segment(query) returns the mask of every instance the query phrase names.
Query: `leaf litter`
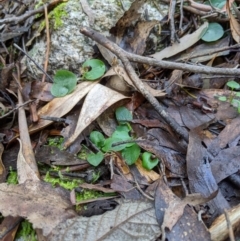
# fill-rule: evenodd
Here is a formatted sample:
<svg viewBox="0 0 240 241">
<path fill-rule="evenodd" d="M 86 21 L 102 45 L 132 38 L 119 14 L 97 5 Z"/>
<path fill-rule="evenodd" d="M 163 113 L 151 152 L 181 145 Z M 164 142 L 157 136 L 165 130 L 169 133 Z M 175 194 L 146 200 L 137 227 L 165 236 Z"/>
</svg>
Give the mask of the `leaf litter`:
<svg viewBox="0 0 240 241">
<path fill-rule="evenodd" d="M 94 73 L 95 63 L 88 70 L 97 81 L 85 81 L 81 79 L 75 88 L 76 78 L 68 91 L 60 90 L 62 97 L 54 97 L 51 93 L 52 84 L 36 81 L 23 84 L 21 80 L 26 77 L 20 72 L 19 65 L 15 65 L 17 74 L 12 71 L 14 65 L 6 56 L 10 54 L 7 49 L 13 37 L 22 36 L 25 30 L 16 33 L 13 28 L 2 32 L 1 81 L 0 89 L 1 97 L 1 135 L 6 136 L 1 141 L 0 182 L 0 212 L 5 217 L 0 230 L 8 229 L 0 238 L 16 233 L 8 222 L 9 216 L 25 218 L 31 222 L 34 228 L 41 229 L 46 240 L 73 240 L 77 235 L 79 240 L 161 240 L 224 240 L 234 235 L 239 238 L 237 230 L 239 223 L 239 130 L 239 112 L 238 87 L 229 87 L 230 81 L 238 82 L 239 68 L 239 54 L 233 50 L 239 47 L 239 19 L 233 14 L 238 11 L 231 1 L 226 1 L 220 12 L 215 2 L 212 6 L 192 1 L 187 5 L 175 7 L 181 9 L 180 16 L 170 7 L 161 21 L 149 20 L 147 11 L 143 16 L 141 10 L 147 1 L 133 1 L 129 9 L 110 32 L 123 50 L 114 47 L 111 41 L 105 39 L 102 35 L 87 28 L 81 28 L 81 33 L 96 41 L 103 56 L 102 60 L 108 62 L 106 74 L 102 76 L 105 69 L 102 64 L 100 75 Z M 104 133 L 106 139 L 111 137 L 116 128 L 125 128 L 128 126 L 131 139 L 125 141 L 131 141 L 141 150 L 134 165 L 127 166 L 126 159 L 132 153 L 126 150 L 120 152 L 106 150 L 103 155 L 101 147 L 95 145 L 89 136 L 94 129 Z M 44 172 L 39 162 L 54 169 L 57 164 L 58 170 L 50 173 L 55 173 L 62 179 L 77 178 L 90 183 L 80 184 L 70 192 L 43 182 Z M 17 145 L 16 138 L 20 138 L 17 162 L 18 185 L 6 184 L 6 176 L 10 169 L 9 159 L 15 159 L 14 155 L 6 158 L 7 149 Z M 63 135 L 65 140 L 60 145 L 60 150 L 56 147 L 44 146 L 49 135 Z M 121 122 L 115 118 L 115 110 L 125 105 L 131 112 L 131 118 Z M 102 153 L 99 167 L 91 169 L 85 157 L 90 153 Z M 77 201 L 77 193 L 84 193 L 87 189 L 111 196 L 91 197 Z M 15 105 L 17 95 L 19 105 L 24 105 L 24 100 L 37 100 L 36 107 L 30 106 L 31 111 Z M 94 19 L 91 15 L 91 6 L 82 0 L 82 5 L 93 25 Z M 4 112 L 15 108 L 19 113 L 18 125 L 13 126 L 15 116 Z M 194 63 L 201 63 L 212 72 L 202 72 Z M 81 209 L 87 203 L 88 213 L 81 210 L 77 213 L 72 204 Z M 219 21 L 219 17 L 229 24 L 231 32 Z M 207 20 L 201 21 L 193 16 L 196 12 Z M 1 6 L 5 10 L 12 5 L 4 2 Z M 208 20 L 210 10 L 215 14 L 212 21 Z M 150 55 L 159 62 L 146 58 L 139 55 Z M 0 12 L 7 21 L 12 21 L 4 12 Z M 226 31 L 223 36 L 219 31 L 222 27 Z M 147 156 L 147 165 L 141 162 Z M 151 170 L 147 170 L 142 166 L 149 166 Z M 11 222 L 20 223 L 17 218 Z M 203 39 L 211 43 L 202 43 Z M 26 23 L 32 25 L 32 20 Z M 166 18 L 170 20 L 168 25 Z"/>
</svg>

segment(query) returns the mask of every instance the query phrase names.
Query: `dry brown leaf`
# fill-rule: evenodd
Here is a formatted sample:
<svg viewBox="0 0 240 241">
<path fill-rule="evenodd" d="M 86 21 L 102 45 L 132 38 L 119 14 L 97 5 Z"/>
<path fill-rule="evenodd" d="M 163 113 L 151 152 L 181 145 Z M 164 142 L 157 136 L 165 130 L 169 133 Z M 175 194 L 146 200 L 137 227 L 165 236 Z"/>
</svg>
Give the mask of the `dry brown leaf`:
<svg viewBox="0 0 240 241">
<path fill-rule="evenodd" d="M 163 222 L 162 227 L 167 227 L 170 231 L 179 219 L 183 214 L 185 206 L 189 204 L 189 205 L 193 205 L 193 206 L 205 203 L 217 196 L 218 191 L 216 191 L 213 193 L 208 197 L 203 197 L 201 194 L 197 193 L 187 195 L 184 199 L 180 200 L 179 198 L 172 198 L 174 199 L 170 200 L 169 205 L 165 213 Z"/>
<path fill-rule="evenodd" d="M 201 38 L 203 33 L 205 32 L 208 27 L 208 22 L 206 22 L 194 32 L 192 34 L 188 34 L 183 37 L 180 39 L 180 43 L 176 42 L 175 43 L 159 52 L 157 52 L 151 56 L 158 60 L 161 60 L 165 58 L 168 58 L 177 54 L 184 50 L 188 49 L 188 48 L 194 44 Z"/>
<path fill-rule="evenodd" d="M 142 55 L 144 52 L 146 48 L 146 41 L 148 37 L 150 32 L 155 25 L 159 24 L 159 21 L 155 20 L 151 21 L 139 21 L 136 25 L 134 29 L 134 32 L 132 37 L 130 37 L 129 42 L 128 40 L 130 47 L 130 52 L 140 55 Z"/>
<path fill-rule="evenodd" d="M 0 183 L 4 182 L 6 178 L 6 170 L 2 162 L 2 154 L 4 150 L 4 148 L 1 142 L 0 145 Z"/>
<path fill-rule="evenodd" d="M 59 223 L 76 216 L 76 214 L 71 208 L 71 204 L 68 197 L 69 193 L 61 188 L 53 188 L 50 184 L 38 181 L 31 181 L 29 180 L 22 184 L 16 185 L 9 185 L 5 183 L 0 184 L 0 211 L 4 217 L 10 215 L 14 217 L 19 216 L 23 217 L 27 219 L 32 223 L 34 228 L 38 228 L 43 230 L 44 236 L 47 236 Z"/>
<path fill-rule="evenodd" d="M 67 113 L 85 96 L 97 83 L 97 82 L 86 81 L 79 84 L 78 84 L 74 92 L 70 94 L 60 98 L 55 98 L 47 104 L 41 108 L 38 112 L 38 115 L 42 116 L 61 117 Z M 42 129 L 47 126 L 51 124 L 53 121 L 48 120 L 40 119 L 38 123 L 33 125 L 29 128 L 29 132 L 32 133 Z"/>
<path fill-rule="evenodd" d="M 22 143 L 20 139 L 18 139 L 20 146 L 19 152 L 18 155 L 17 164 L 18 178 L 18 182 L 21 184 L 25 182 L 26 180 L 39 181 L 40 181 L 37 175 L 34 170 L 25 159 L 23 155 L 22 148 Z"/>
<path fill-rule="evenodd" d="M 233 15 L 231 11 L 231 1 L 227 1 L 226 6 L 226 10 L 228 14 L 230 21 L 231 33 L 232 31 L 232 36 L 237 43 L 240 43 L 240 26 L 238 22 Z"/>
<path fill-rule="evenodd" d="M 78 121 L 75 131 L 71 137 L 65 142 L 64 147 L 66 148 L 70 146 L 76 139 L 86 127 L 96 119 L 102 113 L 109 107 L 120 100 L 129 98 L 125 96 L 100 84 L 96 84 L 90 91 L 87 96 L 82 107 Z"/>
<path fill-rule="evenodd" d="M 143 5 L 144 3 L 145 5 L 146 0 L 137 0 L 139 1 L 134 1 L 128 11 L 127 10 L 124 14 L 118 21 L 115 28 L 116 28 L 116 42 L 118 45 L 121 41 L 125 33 L 126 29 L 126 28 L 130 26 L 140 18 L 141 14 L 141 12 L 139 11 Z"/>
<path fill-rule="evenodd" d="M 132 82 L 132 80 L 131 80 L 123 67 L 119 65 L 117 65 L 112 68 L 115 73 L 124 79 L 127 83 L 129 85 L 135 88 L 134 84 Z M 148 84 L 144 83 L 145 88 L 154 96 L 157 97 L 162 97 L 166 95 L 166 93 L 165 93 L 161 90 L 156 90 L 151 88 Z"/>
<path fill-rule="evenodd" d="M 0 225 L 0 240 L 3 241 L 12 241 L 16 240 L 15 237 L 17 231 L 20 223 L 21 223 L 22 219 L 21 217 L 16 217 L 8 216 L 4 218 Z"/>
</svg>

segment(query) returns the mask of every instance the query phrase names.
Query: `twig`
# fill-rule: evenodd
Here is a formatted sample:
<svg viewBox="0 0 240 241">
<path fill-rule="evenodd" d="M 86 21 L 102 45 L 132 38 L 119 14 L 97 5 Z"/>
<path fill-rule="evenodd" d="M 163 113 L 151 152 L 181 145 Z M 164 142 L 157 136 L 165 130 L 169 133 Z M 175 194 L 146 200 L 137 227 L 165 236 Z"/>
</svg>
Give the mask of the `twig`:
<svg viewBox="0 0 240 241">
<path fill-rule="evenodd" d="M 136 183 L 136 187 L 140 193 L 148 199 L 152 201 L 154 201 L 154 198 L 148 195 L 142 190 L 137 181 L 134 175 L 133 174 L 135 185 Z"/>
<path fill-rule="evenodd" d="M 47 7 L 45 4 L 44 8 L 45 16 L 46 28 L 47 44 L 46 52 L 45 56 L 44 71 L 47 72 L 48 64 L 50 49 L 50 36 L 49 27 L 49 23 L 48 14 Z M 42 78 L 42 82 L 45 82 L 46 76 L 46 74 L 44 74 Z"/>
<path fill-rule="evenodd" d="M 170 3 L 169 14 L 168 18 L 170 21 L 170 25 L 171 37 L 170 37 L 172 45 L 175 42 L 176 38 L 175 23 L 175 12 L 176 4 L 176 0 L 171 0 Z"/>
<path fill-rule="evenodd" d="M 217 74 L 231 76 L 239 76 L 240 74 L 240 69 L 230 68 L 217 68 L 206 66 L 201 66 L 193 65 L 182 63 L 178 63 L 167 61 L 160 60 L 162 61 L 160 61 L 152 58 L 146 57 L 141 56 L 129 53 L 125 51 L 124 52 L 125 55 L 130 61 L 155 66 L 161 67 L 167 69 L 177 69 L 190 72 L 196 73 L 213 74 Z"/>
<path fill-rule="evenodd" d="M 23 21 L 35 14 L 40 13 L 44 11 L 44 6 L 43 6 L 39 8 L 38 9 L 29 11 L 24 14 L 20 16 L 15 17 L 5 18 L 0 20 L 0 25 L 3 24 L 13 23 L 14 24 L 18 24 Z M 59 3 L 65 2 L 65 0 L 55 0 L 51 1 L 51 2 L 47 4 L 47 7 L 51 7 Z"/>
<path fill-rule="evenodd" d="M 25 51 L 16 44 L 14 43 L 13 45 L 19 50 L 23 53 L 35 64 L 37 68 L 41 71 L 48 77 L 51 82 L 53 82 L 53 79 L 40 67 L 41 66 L 37 64 L 35 60 L 30 57 Z"/>
<path fill-rule="evenodd" d="M 182 25 L 184 16 L 183 9 L 183 0 L 180 0 L 180 18 L 179 29 L 181 34 L 183 32 L 183 28 Z"/>
<path fill-rule="evenodd" d="M 178 134 L 187 142 L 188 142 L 188 132 L 175 121 L 165 110 L 164 106 L 160 103 L 159 103 L 157 99 L 148 92 L 144 85 L 140 80 L 134 70 L 131 64 L 128 59 L 127 52 L 123 51 L 120 47 L 112 42 L 102 35 L 95 31 L 89 28 L 85 27 L 84 27 L 79 31 L 102 45 L 111 51 L 119 57 L 123 64 L 127 72 L 133 83 L 136 87 L 141 93 L 152 105 L 164 120 L 172 127 L 174 131 Z"/>
<path fill-rule="evenodd" d="M 240 44 L 236 44 L 231 46 L 226 46 L 217 48 L 209 49 L 208 53 L 196 53 L 195 55 L 193 54 L 189 56 L 191 57 L 186 57 L 181 59 L 181 61 L 185 61 L 186 60 L 195 58 L 203 56 L 205 56 L 221 52 L 232 49 L 237 48 L 239 48 L 240 46 Z"/>
<path fill-rule="evenodd" d="M 26 102 L 22 104 L 17 106 L 13 109 L 4 115 L 2 116 L 0 116 L 0 119 L 2 119 L 8 116 L 12 113 L 19 109 L 19 108 L 24 106 L 34 101 L 35 100 L 30 100 L 26 101 Z"/>
<path fill-rule="evenodd" d="M 229 235 L 230 241 L 235 241 L 235 239 L 232 226 L 231 223 L 231 221 L 230 221 L 228 213 L 226 209 L 224 209 L 225 219 L 226 217 L 227 226 L 229 231 Z"/>
</svg>

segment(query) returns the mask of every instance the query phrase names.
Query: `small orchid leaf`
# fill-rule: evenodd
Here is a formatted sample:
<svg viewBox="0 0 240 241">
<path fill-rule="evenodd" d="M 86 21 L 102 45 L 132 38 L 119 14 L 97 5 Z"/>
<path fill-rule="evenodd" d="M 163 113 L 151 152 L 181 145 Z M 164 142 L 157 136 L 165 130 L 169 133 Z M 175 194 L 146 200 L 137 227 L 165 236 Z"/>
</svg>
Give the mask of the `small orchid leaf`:
<svg viewBox="0 0 240 241">
<path fill-rule="evenodd" d="M 68 94 L 68 89 L 64 86 L 63 86 L 60 84 L 58 84 L 54 83 L 51 88 L 51 94 L 56 97 L 62 97 Z"/>
<path fill-rule="evenodd" d="M 92 131 L 90 135 L 90 140 L 99 148 L 100 148 L 104 145 L 105 139 L 102 133 L 98 131 Z"/>
<path fill-rule="evenodd" d="M 91 59 L 86 61 L 85 61 L 82 66 L 83 70 L 83 74 L 84 79 L 92 81 L 97 79 L 101 77 L 105 73 L 106 67 L 105 69 L 105 65 L 101 60 L 95 59 Z"/>
<path fill-rule="evenodd" d="M 102 152 L 98 152 L 98 153 L 95 154 L 95 153 L 88 154 L 87 156 L 87 160 L 90 164 L 94 166 L 98 166 L 102 161 L 104 158 L 104 154 Z"/>
<path fill-rule="evenodd" d="M 122 155 L 122 156 L 128 165 L 132 165 L 133 164 L 138 160 L 141 150 L 139 146 L 137 144 L 133 144 L 132 146 L 124 148 L 121 153 Z"/>
<path fill-rule="evenodd" d="M 208 29 L 207 30 L 204 35 L 203 35 L 201 39 L 207 42 L 211 42 L 215 41 L 219 39 L 223 36 L 224 32 L 224 30 L 222 26 L 218 23 L 216 23 L 212 22 L 214 23 L 209 23 Z"/>
<path fill-rule="evenodd" d="M 75 89 L 77 82 L 77 78 L 75 74 L 67 70 L 63 70 L 63 69 L 57 71 L 53 79 L 54 79 L 54 82 L 52 86 L 51 91 L 52 95 L 56 96 L 57 97 L 61 97 L 66 95 L 70 93 Z"/>
<path fill-rule="evenodd" d="M 131 121 L 133 118 L 132 113 L 125 107 L 121 107 L 117 108 L 115 113 L 116 115 L 116 119 L 120 122 Z"/>
<path fill-rule="evenodd" d="M 151 170 L 158 164 L 159 160 L 158 158 L 152 159 L 152 154 L 148 152 L 144 152 L 142 156 L 142 165 L 145 169 L 150 170 Z"/>
<path fill-rule="evenodd" d="M 227 97 L 225 96 L 219 96 L 218 99 L 223 102 L 227 101 Z"/>
<path fill-rule="evenodd" d="M 227 86 L 231 88 L 232 89 L 239 89 L 240 87 L 240 86 L 237 82 L 232 80 L 233 81 L 228 81 L 227 84 Z"/>
</svg>

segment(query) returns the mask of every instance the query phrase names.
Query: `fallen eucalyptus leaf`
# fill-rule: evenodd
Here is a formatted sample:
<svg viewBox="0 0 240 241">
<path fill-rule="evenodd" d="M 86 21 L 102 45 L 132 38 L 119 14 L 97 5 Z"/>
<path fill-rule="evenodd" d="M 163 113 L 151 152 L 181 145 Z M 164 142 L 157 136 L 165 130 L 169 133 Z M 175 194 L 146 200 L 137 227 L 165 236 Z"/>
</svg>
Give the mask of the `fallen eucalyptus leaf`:
<svg viewBox="0 0 240 241">
<path fill-rule="evenodd" d="M 168 58 L 177 54 L 187 49 L 194 44 L 200 39 L 207 29 L 208 27 L 208 22 L 206 22 L 194 32 L 192 34 L 188 34 L 183 37 L 180 39 L 180 43 L 176 42 L 175 43 L 159 52 L 157 52 L 151 56 L 158 60 L 161 60 L 165 58 Z"/>
</svg>

